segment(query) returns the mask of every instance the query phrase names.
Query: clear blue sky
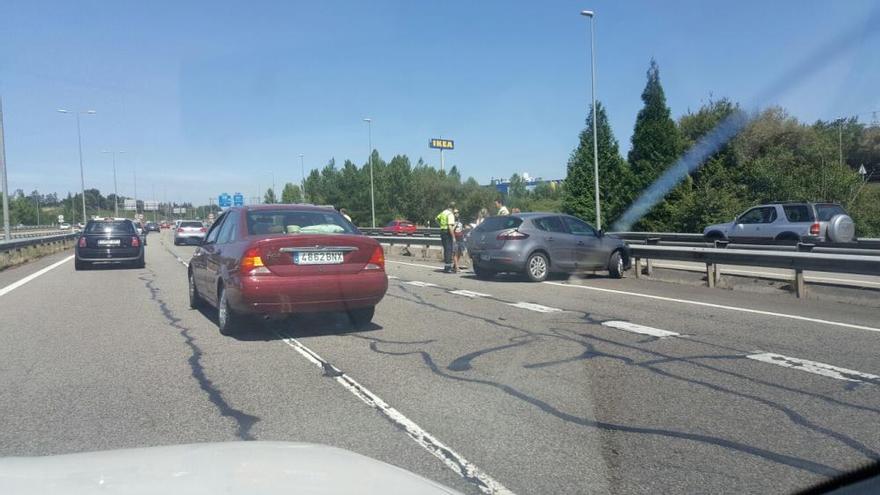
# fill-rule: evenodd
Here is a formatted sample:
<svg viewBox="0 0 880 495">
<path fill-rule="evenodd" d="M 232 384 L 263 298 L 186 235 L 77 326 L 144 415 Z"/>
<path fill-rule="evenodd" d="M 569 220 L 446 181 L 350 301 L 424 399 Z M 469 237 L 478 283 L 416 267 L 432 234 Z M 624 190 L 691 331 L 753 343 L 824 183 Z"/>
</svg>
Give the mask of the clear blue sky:
<svg viewBox="0 0 880 495">
<path fill-rule="evenodd" d="M 99 114 L 82 118 L 86 185 L 112 193 L 111 161 L 101 149 L 126 149 L 118 162 L 120 194 L 133 195 L 132 168 L 138 167 L 138 197 L 174 200 L 202 203 L 218 193 L 240 191 L 251 197 L 272 182 L 300 181 L 299 153 L 305 153 L 307 168 L 323 166 L 330 157 L 365 162 L 368 148 L 365 116 L 373 117 L 373 144 L 386 159 L 399 152 L 437 164 L 438 153 L 427 148 L 429 137 L 455 138 L 456 150 L 447 154 L 447 164 L 480 181 L 524 171 L 547 178 L 564 178 L 566 161 L 584 124 L 589 97 L 588 20 L 577 13 L 585 7 L 597 11 L 598 97 L 606 106 L 622 150 L 627 150 L 650 57 L 656 57 L 672 114 L 677 117 L 712 97 L 727 97 L 751 107 L 778 103 L 806 122 L 880 109 L 880 36 L 861 36 L 828 59 L 815 60 L 816 71 L 798 75 L 769 101 L 755 101 L 755 96 L 833 37 L 848 32 L 876 32 L 878 1 L 750 1 L 736 2 L 674 1 L 464 1 L 424 2 L 400 1 L 159 2 L 105 1 L 16 2 L 4 9 L 0 25 L 0 93 L 3 97 L 10 187 L 62 193 L 79 190 L 75 122 L 55 108 L 95 109 Z"/>
</svg>

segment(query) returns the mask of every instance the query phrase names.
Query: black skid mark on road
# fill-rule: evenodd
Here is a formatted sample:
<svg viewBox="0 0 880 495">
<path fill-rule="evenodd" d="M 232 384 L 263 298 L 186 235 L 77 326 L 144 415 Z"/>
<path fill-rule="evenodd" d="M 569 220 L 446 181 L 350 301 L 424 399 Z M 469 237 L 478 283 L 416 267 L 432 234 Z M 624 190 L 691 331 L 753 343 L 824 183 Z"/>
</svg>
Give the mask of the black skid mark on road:
<svg viewBox="0 0 880 495">
<path fill-rule="evenodd" d="M 574 333 L 580 338 L 575 338 L 564 334 L 567 330 L 558 328 L 550 329 L 550 333 L 536 332 L 497 322 L 491 319 L 441 307 L 425 300 L 416 293 L 402 287 L 403 291 L 413 296 L 417 301 L 404 297 L 391 295 L 400 299 L 425 305 L 434 309 L 488 322 L 501 327 L 515 330 L 523 334 L 518 337 L 531 336 L 536 340 L 541 336 L 561 339 L 577 343 L 587 348 L 579 355 L 552 362 L 525 364 L 525 368 L 534 369 L 595 358 L 606 358 L 620 361 L 627 365 L 633 365 L 665 377 L 707 387 L 715 391 L 754 401 L 783 413 L 795 424 L 838 441 L 873 460 L 880 458 L 880 453 L 852 438 L 812 422 L 797 412 L 785 406 L 757 396 L 738 392 L 706 382 L 677 375 L 626 357 L 596 350 L 592 344 L 582 339 L 591 339 L 659 357 L 671 361 L 679 361 L 751 382 L 792 392 L 802 394 L 834 404 L 878 413 L 875 409 L 842 401 L 811 392 L 799 390 L 757 379 L 684 358 L 675 358 L 659 352 L 628 344 L 622 343 L 585 333 Z M 460 359 L 470 357 L 467 361 L 469 370 L 471 358 L 513 346 L 503 345 L 498 347 L 474 352 L 456 359 L 453 364 Z M 584 313 L 582 320 L 593 325 L 600 325 L 605 321 L 594 317 L 589 313 Z M 718 359 L 745 359 L 745 353 L 731 355 L 711 356 Z M 693 339 L 689 339 L 708 346 L 737 351 L 736 349 L 704 342 Z M 452 366 L 451 371 L 460 371 Z"/>
<path fill-rule="evenodd" d="M 150 269 L 150 279 L 140 275 L 139 279 L 145 283 L 145 287 L 149 290 L 151 299 L 156 302 L 163 315 L 171 327 L 177 329 L 191 353 L 188 359 L 192 377 L 197 381 L 201 390 L 207 394 L 209 400 L 218 410 L 221 416 L 231 418 L 236 424 L 236 435 L 243 440 L 256 440 L 250 431 L 253 426 L 261 418 L 246 413 L 231 406 L 207 376 L 201 362 L 202 351 L 191 335 L 189 329 L 180 324 L 181 319 L 176 317 L 167 304 L 159 295 L 159 289 L 155 287 L 154 277 L 155 273 Z"/>
<path fill-rule="evenodd" d="M 854 439 L 813 422 L 791 408 L 756 395 L 740 392 L 718 385 L 694 378 L 690 378 L 661 369 L 654 365 L 659 362 L 681 362 L 732 375 L 749 381 L 748 377 L 691 361 L 693 359 L 703 359 L 707 358 L 716 359 L 738 360 L 745 359 L 743 354 L 720 356 L 692 356 L 688 358 L 679 358 L 667 360 L 657 360 L 638 362 L 630 358 L 603 352 L 596 352 L 592 344 L 585 342 L 586 351 L 580 356 L 558 362 L 538 363 L 524 366 L 528 368 L 536 368 L 597 357 L 603 357 L 620 361 L 628 365 L 636 366 L 661 376 L 675 380 L 707 388 L 716 392 L 756 402 L 786 415 L 793 424 L 810 430 L 838 441 L 859 452 L 872 460 L 880 459 L 880 453 Z M 644 350 L 631 345 L 618 343 L 598 337 L 589 337 L 611 345 L 615 345 L 651 354 L 664 356 L 660 352 Z"/>
<path fill-rule="evenodd" d="M 421 350 L 396 352 L 379 349 L 379 342 L 370 342 L 370 349 L 377 353 L 395 356 L 419 355 L 431 372 L 443 378 L 493 387 L 517 399 L 524 401 L 561 420 L 574 424 L 606 431 L 651 435 L 692 441 L 737 451 L 808 472 L 828 477 L 840 475 L 840 471 L 830 466 L 789 455 L 776 452 L 715 436 L 673 430 L 625 425 L 587 419 L 563 412 L 544 401 L 522 392 L 511 386 L 488 380 L 464 377 L 444 372 L 434 361 L 429 353 Z M 369 340 L 374 340 L 369 337 L 360 337 Z"/>
<path fill-rule="evenodd" d="M 523 339 L 514 337 L 512 340 L 518 340 L 511 343 L 479 350 L 461 356 L 453 360 L 447 367 L 448 370 L 457 372 L 466 371 L 472 369 L 471 362 L 474 359 L 483 355 L 498 351 L 521 346 L 534 342 L 538 339 L 530 338 Z"/>
</svg>

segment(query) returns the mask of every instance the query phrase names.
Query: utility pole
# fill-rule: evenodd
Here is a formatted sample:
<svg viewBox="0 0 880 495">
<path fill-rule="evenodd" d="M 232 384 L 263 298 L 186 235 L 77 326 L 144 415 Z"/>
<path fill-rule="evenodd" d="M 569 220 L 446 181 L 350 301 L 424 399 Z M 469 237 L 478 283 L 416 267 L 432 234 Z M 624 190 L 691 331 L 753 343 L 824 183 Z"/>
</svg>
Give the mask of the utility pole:
<svg viewBox="0 0 880 495">
<path fill-rule="evenodd" d="M 3 124 L 2 101 L 0 97 L 0 174 L 2 182 L 2 201 L 4 236 L 6 241 L 11 240 L 11 232 L 9 222 L 8 188 L 5 153 L 4 128 Z"/>
</svg>

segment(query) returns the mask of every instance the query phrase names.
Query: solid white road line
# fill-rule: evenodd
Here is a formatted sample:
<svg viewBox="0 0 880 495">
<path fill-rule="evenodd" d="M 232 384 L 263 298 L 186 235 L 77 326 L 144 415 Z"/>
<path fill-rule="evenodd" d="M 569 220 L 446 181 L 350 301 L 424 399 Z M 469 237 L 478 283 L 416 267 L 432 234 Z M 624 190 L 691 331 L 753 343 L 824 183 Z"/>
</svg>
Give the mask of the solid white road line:
<svg viewBox="0 0 880 495">
<path fill-rule="evenodd" d="M 784 367 L 795 369 L 831 378 L 853 382 L 858 382 L 875 381 L 880 380 L 880 376 L 839 367 L 833 366 L 828 364 L 790 357 L 773 353 L 758 353 L 760 354 L 746 355 L 747 358 Z"/>
<path fill-rule="evenodd" d="M 433 283 L 418 281 L 408 281 L 403 283 L 407 284 L 420 287 L 435 287 L 438 285 Z"/>
<path fill-rule="evenodd" d="M 680 334 L 673 332 L 623 321 L 607 321 L 602 323 L 603 326 L 614 328 L 634 333 L 643 334 L 661 338 L 666 337 L 671 337 L 680 336 Z"/>
<path fill-rule="evenodd" d="M 0 289 L 0 297 L 8 293 L 38 277 L 69 261 L 76 256 L 71 255 L 57 262 L 27 276 Z"/>
<path fill-rule="evenodd" d="M 484 297 L 493 297 L 489 294 L 482 293 L 466 290 L 450 290 L 449 293 L 463 296 L 471 298 Z"/>
<path fill-rule="evenodd" d="M 781 313 L 703 302 L 679 299 L 661 296 L 618 290 L 554 282 L 549 282 L 545 281 L 544 284 L 586 290 L 631 296 L 677 303 L 735 311 L 766 316 L 771 316 L 834 326 L 863 330 L 880 333 L 880 328 L 846 323 Z"/>
<path fill-rule="evenodd" d="M 532 303 L 524 302 L 519 302 L 515 303 L 507 303 L 508 305 L 519 308 L 544 313 L 562 312 L 562 309 L 555 308 Z"/>
<path fill-rule="evenodd" d="M 408 418 L 349 376 L 336 368 L 297 340 L 280 332 L 278 336 L 287 344 L 308 360 L 326 373 L 330 372 L 338 383 L 369 406 L 374 408 L 396 425 L 400 427 L 417 443 L 426 450 L 441 460 L 444 464 L 463 478 L 476 484 L 483 493 L 490 494 L 509 494 L 513 493 L 497 481 Z"/>
<path fill-rule="evenodd" d="M 387 275 L 387 278 L 390 280 L 395 280 L 399 279 L 399 277 L 391 275 Z"/>
<path fill-rule="evenodd" d="M 437 270 L 441 269 L 442 267 L 438 265 L 437 266 L 429 265 L 404 262 L 388 260 L 386 258 L 386 263 L 390 263 L 403 265 L 410 266 L 426 268 Z"/>
</svg>

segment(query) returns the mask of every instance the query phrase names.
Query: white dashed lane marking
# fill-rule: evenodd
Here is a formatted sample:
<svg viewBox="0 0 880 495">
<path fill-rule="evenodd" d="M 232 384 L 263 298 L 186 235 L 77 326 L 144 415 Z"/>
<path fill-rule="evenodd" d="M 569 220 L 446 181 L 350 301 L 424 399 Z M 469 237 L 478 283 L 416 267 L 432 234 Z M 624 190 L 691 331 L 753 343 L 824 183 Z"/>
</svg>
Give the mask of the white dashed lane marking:
<svg viewBox="0 0 880 495">
<path fill-rule="evenodd" d="M 658 337 L 671 337 L 680 336 L 680 334 L 674 332 L 636 324 L 624 321 L 607 321 L 602 323 L 603 326 L 614 328 L 624 331 Z"/>
<path fill-rule="evenodd" d="M 524 302 L 518 302 L 516 303 L 508 303 L 508 305 L 519 308 L 543 313 L 547 313 L 562 312 L 562 309 L 545 306 L 539 304 Z"/>
<path fill-rule="evenodd" d="M 818 362 L 811 361 L 768 352 L 756 354 L 746 356 L 747 358 L 766 363 L 807 372 L 835 379 L 853 382 L 869 382 L 880 383 L 880 376 Z"/>
<path fill-rule="evenodd" d="M 407 284 L 420 287 L 435 287 L 438 285 L 433 283 L 418 281 L 408 281 L 403 283 Z"/>
<path fill-rule="evenodd" d="M 466 290 L 450 290 L 449 293 L 452 294 L 459 295 L 471 298 L 484 297 L 493 297 L 489 294 L 482 293 Z"/>
</svg>

